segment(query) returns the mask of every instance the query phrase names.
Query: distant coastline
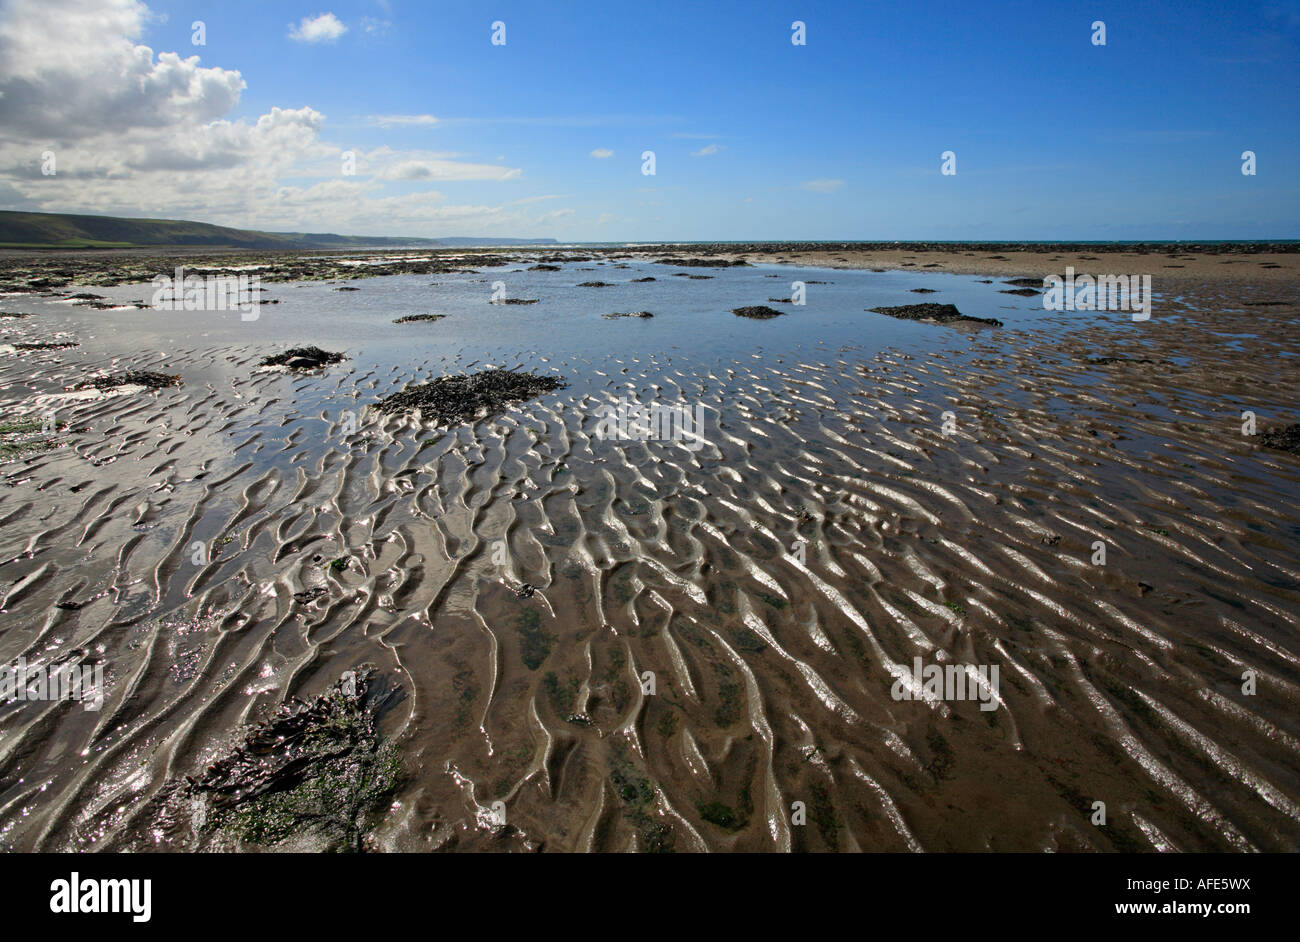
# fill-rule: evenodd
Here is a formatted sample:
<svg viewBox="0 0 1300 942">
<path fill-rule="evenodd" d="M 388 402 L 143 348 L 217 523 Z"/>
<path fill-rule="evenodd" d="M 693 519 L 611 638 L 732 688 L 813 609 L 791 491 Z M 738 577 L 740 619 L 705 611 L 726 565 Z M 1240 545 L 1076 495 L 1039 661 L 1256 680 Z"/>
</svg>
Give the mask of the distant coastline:
<svg viewBox="0 0 1300 942">
<path fill-rule="evenodd" d="M 193 221 L 68 214 L 21 212 L 0 210 L 0 248 L 20 250 L 112 250 L 150 248 L 194 248 L 275 250 L 441 248 L 495 245 L 553 245 L 554 239 L 513 239 L 482 237 L 443 237 L 438 239 L 400 236 L 356 236 L 327 233 L 290 233 L 231 228 Z"/>
<path fill-rule="evenodd" d="M 1177 251 L 1211 254 L 1232 253 L 1300 253 L 1300 239 L 1088 240 L 760 240 L 738 241 L 715 240 L 561 241 L 554 238 L 527 238 L 484 236 L 442 236 L 435 238 L 396 236 L 361 236 L 326 233 L 289 233 L 233 228 L 192 221 L 71 214 L 35 213 L 0 210 L 0 251 L 61 251 L 208 249 L 280 250 L 285 251 L 324 250 L 347 251 L 408 249 L 419 250 L 543 246 L 557 248 L 655 248 L 688 247 L 695 251 L 745 253 L 915 250 L 922 252 L 955 252 L 973 250 L 1029 252 L 1120 252 L 1138 254 Z"/>
</svg>

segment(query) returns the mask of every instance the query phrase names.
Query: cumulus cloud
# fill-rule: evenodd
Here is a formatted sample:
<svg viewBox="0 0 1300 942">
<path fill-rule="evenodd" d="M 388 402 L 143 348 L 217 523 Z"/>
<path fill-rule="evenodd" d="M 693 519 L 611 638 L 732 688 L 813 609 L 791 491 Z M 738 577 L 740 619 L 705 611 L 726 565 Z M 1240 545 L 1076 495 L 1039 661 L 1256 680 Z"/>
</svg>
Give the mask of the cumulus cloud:
<svg viewBox="0 0 1300 942">
<path fill-rule="evenodd" d="M 612 150 L 605 148 L 596 148 L 589 153 L 591 157 L 599 159 L 604 159 L 612 157 L 614 153 Z"/>
<path fill-rule="evenodd" d="M 818 193 L 827 194 L 833 193 L 841 187 L 845 181 L 838 179 L 816 179 L 804 182 L 800 185 L 803 189 Z"/>
<path fill-rule="evenodd" d="M 313 17 L 303 17 L 297 25 L 290 25 L 289 37 L 296 41 L 313 44 L 317 43 L 334 42 L 347 31 L 347 27 L 331 12 L 325 12 Z"/>
<path fill-rule="evenodd" d="M 488 234 L 533 234 L 540 222 L 526 206 L 456 206 L 431 185 L 464 181 L 513 181 L 522 174 L 518 167 L 461 161 L 456 154 L 387 148 L 353 152 L 327 139 L 327 116 L 307 104 L 272 108 L 254 119 L 231 119 L 246 84 L 238 71 L 201 65 L 198 58 L 151 50 L 137 41 L 153 14 L 138 0 L 4 0 L 0 42 L 0 208 L 195 219 L 239 227 L 374 234 L 437 234 L 448 226 Z M 426 126 L 437 120 L 430 115 L 380 115 L 383 126 Z M 57 155 L 57 174 L 41 174 L 41 154 L 50 149 Z"/>
<path fill-rule="evenodd" d="M 197 55 L 185 58 L 167 51 L 155 57 L 152 48 L 133 42 L 142 34 L 146 9 L 134 0 L 90 4 L 79 0 L 8 0 L 0 26 L 0 124 L 9 132 L 70 142 L 122 127 L 167 127 L 186 120 L 211 121 L 229 112 L 238 102 L 246 83 L 238 71 L 201 67 Z"/>
</svg>

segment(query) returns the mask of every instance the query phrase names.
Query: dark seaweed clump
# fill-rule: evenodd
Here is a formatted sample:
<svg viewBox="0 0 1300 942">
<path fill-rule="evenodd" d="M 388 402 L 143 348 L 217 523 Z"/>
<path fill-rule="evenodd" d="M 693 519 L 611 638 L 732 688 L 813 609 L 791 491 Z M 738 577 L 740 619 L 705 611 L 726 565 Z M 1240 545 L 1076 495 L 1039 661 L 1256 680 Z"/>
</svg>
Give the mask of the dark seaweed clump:
<svg viewBox="0 0 1300 942">
<path fill-rule="evenodd" d="M 389 413 L 407 410 L 420 410 L 423 419 L 432 420 L 439 424 L 453 424 L 496 413 L 508 405 L 529 399 L 565 386 L 564 378 L 508 370 L 490 369 L 471 374 L 441 377 L 431 382 L 410 386 L 387 397 L 375 405 L 380 412 Z"/>
<path fill-rule="evenodd" d="M 1294 454 L 1300 454 L 1300 423 L 1282 427 L 1271 428 L 1261 433 L 1260 440 L 1265 447 L 1289 451 Z"/>
<path fill-rule="evenodd" d="M 733 309 L 732 313 L 742 317 L 757 319 L 767 319 L 781 315 L 785 313 L 763 305 L 756 305 L 754 306 L 747 306 Z"/>
<path fill-rule="evenodd" d="M 627 318 L 651 318 L 654 316 L 651 312 L 645 311 L 636 311 L 638 312 L 616 313 L 612 313 L 603 315 L 606 319 Z"/>
<path fill-rule="evenodd" d="M 290 369 L 299 370 L 314 370 L 346 359 L 345 354 L 325 351 L 313 345 L 299 348 L 291 348 L 281 353 L 270 355 L 262 359 L 260 366 L 285 366 Z"/>
<path fill-rule="evenodd" d="M 16 342 L 11 345 L 17 350 L 28 351 L 51 350 L 73 348 L 79 346 L 79 343 L 75 341 L 32 341 L 28 342 Z"/>
<path fill-rule="evenodd" d="M 671 265 L 681 267 L 731 267 L 748 266 L 749 262 L 743 259 L 695 258 L 669 257 L 657 260 L 657 264 Z"/>
<path fill-rule="evenodd" d="M 1102 357 L 1091 357 L 1086 360 L 1091 365 L 1109 365 L 1121 363 L 1150 364 L 1168 364 L 1170 361 L 1143 357 L 1104 356 Z"/>
<path fill-rule="evenodd" d="M 443 319 L 446 315 L 436 314 L 414 314 L 407 315 L 394 319 L 393 323 L 398 324 L 417 322 L 431 322 Z"/>
<path fill-rule="evenodd" d="M 1003 326 L 999 320 L 991 318 L 978 318 L 962 314 L 954 304 L 926 303 L 908 305 L 879 307 L 868 310 L 901 319 L 910 320 L 931 321 L 942 324 L 951 323 L 972 323 L 985 324 L 998 327 Z"/>
<path fill-rule="evenodd" d="M 92 379 L 77 388 L 109 389 L 127 385 L 140 385 L 150 389 L 156 389 L 182 385 L 182 378 L 178 375 L 142 370 L 133 370 Z"/>
<path fill-rule="evenodd" d="M 400 757 L 379 731 L 378 718 L 397 693 L 383 689 L 372 666 L 347 673 L 327 691 L 310 702 L 294 699 L 284 703 L 273 717 L 250 731 L 237 749 L 213 763 L 197 778 L 188 777 L 165 792 L 164 805 L 181 799 L 202 801 L 207 807 L 197 836 L 204 838 L 223 835 L 253 844 L 272 845 L 294 836 L 316 838 L 333 850 L 358 851 L 376 812 L 400 783 Z"/>
</svg>

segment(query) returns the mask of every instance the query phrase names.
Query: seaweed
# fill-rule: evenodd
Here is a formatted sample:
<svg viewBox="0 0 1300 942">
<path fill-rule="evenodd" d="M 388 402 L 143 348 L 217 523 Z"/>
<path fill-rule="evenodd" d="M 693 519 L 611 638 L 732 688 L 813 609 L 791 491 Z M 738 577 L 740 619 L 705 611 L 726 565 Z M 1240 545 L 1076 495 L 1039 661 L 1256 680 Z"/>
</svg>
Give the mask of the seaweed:
<svg viewBox="0 0 1300 942">
<path fill-rule="evenodd" d="M 130 385 L 139 385 L 151 389 L 157 389 L 182 385 L 182 378 L 178 375 L 142 370 L 133 370 L 94 378 L 82 384 L 77 388 L 93 388 L 101 390 Z"/>
<path fill-rule="evenodd" d="M 1300 423 L 1284 427 L 1269 428 L 1260 435 L 1260 444 L 1270 448 L 1288 451 L 1294 454 L 1300 454 Z"/>
<path fill-rule="evenodd" d="M 550 655 L 556 636 L 546 631 L 540 624 L 540 617 L 536 610 L 528 609 L 522 613 L 517 621 L 516 627 L 521 637 L 521 657 L 525 665 L 531 670 L 536 670 Z"/>
<path fill-rule="evenodd" d="M 433 322 L 444 318 L 447 315 L 424 313 L 426 314 L 417 314 L 407 315 L 394 319 L 393 324 L 399 324 L 418 322 Z"/>
<path fill-rule="evenodd" d="M 385 740 L 378 727 L 378 717 L 397 691 L 385 691 L 374 668 L 367 665 L 345 674 L 328 690 L 308 703 L 295 698 L 283 703 L 274 716 L 248 732 L 241 745 L 212 764 L 196 778 L 187 776 L 163 797 L 164 804 L 182 798 L 201 801 L 206 811 L 196 829 L 201 839 L 225 836 L 253 844 L 276 845 L 291 837 L 309 835 L 319 838 L 330 850 L 359 851 L 378 811 L 402 781 L 401 759 L 393 744 Z"/>
<path fill-rule="evenodd" d="M 1003 326 L 1001 321 L 993 318 L 981 318 L 964 315 L 952 304 L 941 304 L 933 302 L 898 306 L 885 306 L 868 309 L 870 311 L 905 320 L 929 321 L 942 324 L 963 323 L 984 324 L 997 327 Z"/>
<path fill-rule="evenodd" d="M 782 315 L 786 312 L 776 310 L 764 305 L 755 305 L 732 309 L 732 313 L 742 317 L 753 319 L 768 319 Z"/>
<path fill-rule="evenodd" d="M 471 374 L 445 376 L 431 382 L 413 385 L 388 396 L 376 404 L 375 408 L 384 414 L 408 410 L 419 410 L 422 416 L 439 424 L 453 424 L 498 412 L 506 406 L 565 386 L 564 378 L 507 370 L 491 369 Z"/>
<path fill-rule="evenodd" d="M 260 363 L 261 367 L 282 366 L 295 370 L 313 370 L 345 360 L 345 354 L 326 351 L 314 346 L 291 348 L 283 352 L 264 357 Z"/>
</svg>

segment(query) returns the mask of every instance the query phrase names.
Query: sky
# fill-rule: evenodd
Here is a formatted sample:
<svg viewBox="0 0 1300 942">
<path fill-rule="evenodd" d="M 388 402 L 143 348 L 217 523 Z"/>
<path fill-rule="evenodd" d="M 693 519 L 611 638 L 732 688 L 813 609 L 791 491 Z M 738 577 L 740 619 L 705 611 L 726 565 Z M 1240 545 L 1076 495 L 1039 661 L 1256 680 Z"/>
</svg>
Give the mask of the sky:
<svg viewBox="0 0 1300 942">
<path fill-rule="evenodd" d="M 314 1 L 0 0 L 0 209 L 191 219 L 244 228 L 367 235 L 551 237 L 564 241 L 771 240 L 1300 239 L 1300 0 L 1256 2 L 977 2 L 574 0 L 543 2 Z M 1245 151 L 1254 153 L 1255 174 L 1242 174 Z M 654 152 L 654 175 L 645 173 L 644 152 Z"/>
</svg>

